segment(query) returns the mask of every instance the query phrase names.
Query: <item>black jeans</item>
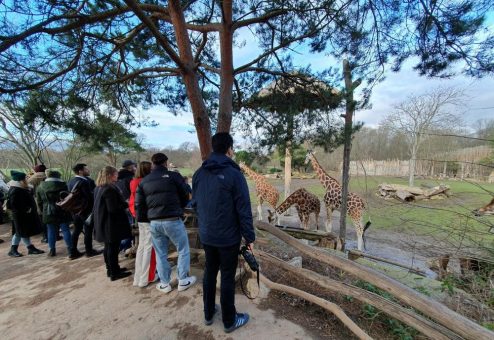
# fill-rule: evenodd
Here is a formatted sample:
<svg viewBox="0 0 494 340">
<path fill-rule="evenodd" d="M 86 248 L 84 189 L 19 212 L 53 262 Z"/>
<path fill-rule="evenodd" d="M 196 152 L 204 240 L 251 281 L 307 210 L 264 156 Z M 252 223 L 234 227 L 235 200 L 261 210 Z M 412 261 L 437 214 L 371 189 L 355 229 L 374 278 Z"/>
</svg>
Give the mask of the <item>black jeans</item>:
<svg viewBox="0 0 494 340">
<path fill-rule="evenodd" d="M 238 257 L 240 244 L 227 247 L 216 247 L 207 245 L 203 245 L 206 257 L 206 263 L 204 272 L 203 289 L 204 314 L 206 319 L 210 320 L 214 314 L 217 276 L 219 271 L 221 271 L 221 292 L 220 299 L 223 323 L 226 328 L 230 327 L 234 324 L 236 315 L 235 302 L 235 275 L 238 263 Z"/>
<path fill-rule="evenodd" d="M 107 271 L 110 276 L 111 277 L 116 275 L 119 273 L 120 269 L 118 262 L 118 257 L 120 242 L 105 242 L 104 245 L 104 259 Z"/>
<path fill-rule="evenodd" d="M 85 249 L 87 253 L 93 250 L 92 243 L 92 236 L 94 227 L 93 224 L 89 225 L 85 225 L 85 221 L 88 216 L 73 215 L 74 229 L 72 235 L 72 251 L 76 251 L 79 237 L 84 228 L 84 239 Z"/>
</svg>

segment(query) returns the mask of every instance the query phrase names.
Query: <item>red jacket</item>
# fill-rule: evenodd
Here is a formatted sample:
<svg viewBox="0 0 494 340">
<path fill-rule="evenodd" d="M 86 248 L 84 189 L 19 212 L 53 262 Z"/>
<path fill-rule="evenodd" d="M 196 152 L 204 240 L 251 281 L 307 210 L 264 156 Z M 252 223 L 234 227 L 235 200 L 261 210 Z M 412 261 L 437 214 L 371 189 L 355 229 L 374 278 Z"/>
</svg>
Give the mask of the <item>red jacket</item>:
<svg viewBox="0 0 494 340">
<path fill-rule="evenodd" d="M 135 202 L 135 196 L 137 188 L 142 178 L 133 178 L 130 182 L 130 192 L 129 205 L 129 209 L 133 217 L 136 217 L 134 202 Z"/>
</svg>

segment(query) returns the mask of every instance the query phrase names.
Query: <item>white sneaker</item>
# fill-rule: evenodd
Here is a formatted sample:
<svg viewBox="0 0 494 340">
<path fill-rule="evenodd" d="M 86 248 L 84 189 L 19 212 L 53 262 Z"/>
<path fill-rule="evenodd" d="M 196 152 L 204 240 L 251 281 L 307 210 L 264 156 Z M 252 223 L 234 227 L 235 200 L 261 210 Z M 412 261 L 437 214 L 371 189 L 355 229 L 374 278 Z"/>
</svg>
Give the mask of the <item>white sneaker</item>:
<svg viewBox="0 0 494 340">
<path fill-rule="evenodd" d="M 156 285 L 157 290 L 158 290 L 166 294 L 172 291 L 172 288 L 170 284 L 165 285 L 165 284 L 160 283 Z"/>
<path fill-rule="evenodd" d="M 179 281 L 178 287 L 178 291 L 183 291 L 189 288 L 194 285 L 196 281 L 196 277 L 195 276 L 191 276 Z"/>
</svg>

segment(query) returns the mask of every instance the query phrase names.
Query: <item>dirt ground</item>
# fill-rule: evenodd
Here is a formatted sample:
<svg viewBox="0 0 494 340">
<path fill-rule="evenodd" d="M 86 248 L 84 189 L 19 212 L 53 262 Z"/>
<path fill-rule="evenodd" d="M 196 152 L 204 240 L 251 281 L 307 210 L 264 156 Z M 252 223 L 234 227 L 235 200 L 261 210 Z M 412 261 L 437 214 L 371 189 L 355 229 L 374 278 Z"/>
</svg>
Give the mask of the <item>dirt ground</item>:
<svg viewBox="0 0 494 340">
<path fill-rule="evenodd" d="M 20 251 L 26 255 L 20 258 L 12 258 L 7 256 L 10 238 L 10 225 L 0 225 L 0 238 L 6 240 L 0 246 L 0 332 L 2 339 L 28 338 L 33 339 L 197 339 L 251 339 L 255 337 L 262 339 L 302 339 L 310 337 L 304 329 L 296 324 L 275 315 L 273 311 L 265 308 L 259 309 L 260 300 L 251 301 L 238 293 L 236 297 L 237 310 L 251 314 L 251 321 L 248 325 L 232 334 L 224 334 L 221 317 L 217 317 L 214 324 L 210 327 L 203 325 L 202 302 L 202 291 L 200 282 L 188 290 L 178 293 L 176 289 L 167 295 L 156 290 L 154 283 L 145 288 L 136 288 L 132 286 L 132 277 L 112 282 L 106 276 L 102 256 L 69 261 L 62 243 L 58 242 L 58 257 L 48 258 L 45 254 L 28 256 L 24 246 L 20 245 Z M 47 246 L 40 243 L 40 237 L 33 237 L 33 243 L 39 248 L 47 250 Z M 122 258 L 121 265 L 133 269 L 133 260 Z M 193 266 L 192 270 L 201 282 L 202 270 Z"/>
<path fill-rule="evenodd" d="M 238 291 L 236 298 L 237 310 L 251 314 L 251 322 L 245 327 L 231 334 L 224 334 L 220 316 L 211 327 L 203 325 L 201 280 L 203 271 L 198 265 L 192 265 L 192 271 L 199 279 L 198 285 L 180 293 L 175 290 L 167 296 L 156 290 L 154 283 L 145 288 L 132 287 L 132 277 L 112 282 L 106 276 L 102 256 L 69 261 L 62 240 L 57 243 L 57 258 L 48 258 L 45 254 L 28 256 L 26 248 L 21 244 L 19 251 L 27 256 L 13 258 L 6 256 L 10 246 L 10 225 L 0 225 L 0 238 L 6 241 L 0 245 L 0 332 L 2 339 L 26 338 L 39 339 L 190 339 L 313 339 L 348 339 L 354 337 L 335 317 L 299 299 L 272 291 L 267 298 L 249 300 Z M 429 240 L 399 233 L 371 228 L 368 233 L 367 252 L 427 271 L 430 276 L 435 276 L 428 269 L 424 261 L 431 255 L 427 250 Z M 336 303 L 343 305 L 352 318 L 372 335 L 381 339 L 391 338 L 377 321 L 362 319 L 360 304 L 352 304 L 340 297 L 332 297 Z M 347 249 L 356 248 L 356 236 L 352 226 L 347 226 Z M 290 226 L 299 226 L 298 216 L 283 216 L 281 223 Z M 119 264 L 133 270 L 133 261 L 122 257 Z M 40 244 L 40 236 L 32 238 L 37 247 L 47 251 L 47 244 Z M 333 231 L 338 231 L 338 212 L 332 215 Z M 324 226 L 325 209 L 322 209 L 319 225 Z M 262 214 L 267 217 L 267 206 Z M 79 250 L 84 246 L 81 238 Z"/>
</svg>

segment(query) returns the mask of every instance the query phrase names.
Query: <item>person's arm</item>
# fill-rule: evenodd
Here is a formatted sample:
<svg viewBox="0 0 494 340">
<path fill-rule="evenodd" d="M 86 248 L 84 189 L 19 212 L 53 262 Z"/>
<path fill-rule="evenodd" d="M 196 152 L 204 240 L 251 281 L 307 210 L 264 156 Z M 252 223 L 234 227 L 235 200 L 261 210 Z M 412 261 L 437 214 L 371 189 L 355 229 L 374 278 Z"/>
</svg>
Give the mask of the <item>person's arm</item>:
<svg viewBox="0 0 494 340">
<path fill-rule="evenodd" d="M 252 244 L 255 240 L 255 234 L 253 224 L 253 220 L 249 192 L 247 184 L 245 177 L 239 173 L 235 175 L 235 182 L 233 188 L 233 196 L 235 208 L 238 215 L 238 219 L 240 224 L 240 232 L 249 248 L 252 248 Z"/>
<path fill-rule="evenodd" d="M 136 190 L 134 206 L 135 209 L 136 219 L 139 222 L 145 221 L 147 218 L 147 211 L 146 200 L 142 186 L 142 181 L 138 186 Z"/>
<path fill-rule="evenodd" d="M 172 172 L 173 176 L 173 179 L 175 183 L 177 188 L 177 192 L 180 200 L 181 206 L 182 208 L 186 206 L 189 200 L 189 194 L 187 186 L 183 177 L 180 173 L 176 172 Z"/>
<path fill-rule="evenodd" d="M 41 193 L 42 189 L 43 188 L 39 187 L 38 188 L 36 191 L 36 202 L 38 215 L 42 215 L 43 211 L 43 201 Z"/>
</svg>

